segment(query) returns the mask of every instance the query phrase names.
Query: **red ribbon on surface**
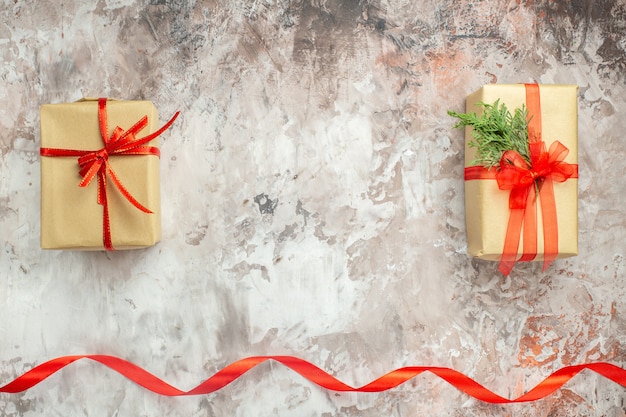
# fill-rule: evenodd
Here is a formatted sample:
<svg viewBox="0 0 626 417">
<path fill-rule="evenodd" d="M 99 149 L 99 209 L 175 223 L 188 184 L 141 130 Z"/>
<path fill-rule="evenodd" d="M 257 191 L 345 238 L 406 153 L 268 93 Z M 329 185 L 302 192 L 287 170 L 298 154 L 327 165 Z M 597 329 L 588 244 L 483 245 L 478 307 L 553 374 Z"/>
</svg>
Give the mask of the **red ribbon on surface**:
<svg viewBox="0 0 626 417">
<path fill-rule="evenodd" d="M 137 201 L 126 188 L 115 173 L 109 162 L 109 155 L 151 155 L 160 157 L 160 148 L 144 145 L 157 137 L 171 126 L 180 113 L 178 112 L 160 129 L 142 138 L 135 137 L 148 123 L 148 117 L 144 116 L 130 128 L 125 131 L 119 126 L 115 127 L 110 138 L 108 134 L 107 99 L 101 97 L 98 101 L 98 117 L 100 133 L 104 146 L 101 150 L 94 151 L 52 148 L 40 148 L 40 155 L 54 157 L 78 157 L 79 173 L 82 178 L 79 187 L 87 187 L 96 176 L 98 181 L 97 203 L 103 206 L 103 245 L 106 250 L 114 250 L 112 243 L 106 184 L 108 176 L 119 191 L 133 206 L 145 213 L 152 214 L 150 210 Z"/>
<path fill-rule="evenodd" d="M 588 369 L 626 388 L 626 370 L 606 362 L 591 363 L 564 367 L 554 372 L 533 388 L 520 397 L 508 399 L 493 392 L 477 382 L 461 373 L 450 368 L 442 367 L 416 366 L 403 367 L 388 373 L 373 381 L 360 387 L 353 387 L 342 382 L 318 367 L 302 359 L 291 356 L 258 356 L 242 359 L 227 366 L 191 390 L 183 391 L 169 384 L 134 364 L 120 358 L 104 355 L 77 355 L 56 358 L 37 366 L 9 383 L 0 387 L 0 393 L 19 393 L 33 387 L 63 368 L 80 359 L 90 359 L 106 366 L 146 389 L 157 394 L 165 396 L 184 396 L 209 394 L 218 391 L 261 363 L 271 360 L 278 362 L 296 372 L 308 380 L 328 390 L 344 392 L 382 392 L 396 387 L 424 372 L 429 372 L 446 381 L 457 389 L 478 400 L 489 403 L 506 404 L 528 402 L 542 399 L 556 391 L 583 370 Z"/>
<path fill-rule="evenodd" d="M 529 122 L 528 127 L 528 137 L 530 156 L 530 164 L 516 151 L 510 150 L 503 153 L 499 169 L 489 169 L 479 166 L 466 167 L 465 172 L 465 180 L 485 179 L 496 179 L 500 190 L 510 190 L 509 201 L 510 214 L 502 254 L 498 268 L 507 277 L 517 261 L 532 261 L 537 256 L 537 194 L 542 208 L 544 251 L 544 271 L 558 255 L 558 229 L 556 205 L 554 194 L 553 182 L 563 182 L 570 178 L 578 178 L 578 165 L 563 162 L 570 150 L 558 141 L 553 142 L 548 151 L 542 139 L 541 112 L 539 86 L 535 84 L 525 84 Z M 519 243 L 523 229 L 523 252 L 521 257 L 517 259 Z"/>
</svg>

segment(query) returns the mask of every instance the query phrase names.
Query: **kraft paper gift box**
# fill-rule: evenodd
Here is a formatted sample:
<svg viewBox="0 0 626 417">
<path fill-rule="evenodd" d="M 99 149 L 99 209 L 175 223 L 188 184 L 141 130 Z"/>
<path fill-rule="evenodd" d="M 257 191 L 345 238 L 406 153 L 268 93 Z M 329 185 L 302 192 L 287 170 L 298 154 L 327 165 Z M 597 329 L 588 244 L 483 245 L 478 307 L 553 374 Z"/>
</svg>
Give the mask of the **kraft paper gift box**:
<svg viewBox="0 0 626 417">
<path fill-rule="evenodd" d="M 487 260 L 501 260 L 510 213 L 509 206 L 509 191 L 499 189 L 496 179 L 467 180 L 467 169 L 475 158 L 475 149 L 467 144 L 473 139 L 471 127 L 465 127 L 465 164 L 466 170 L 465 193 L 466 221 L 468 245 L 468 252 L 471 256 Z M 577 95 L 578 87 L 574 85 L 539 85 L 541 132 L 542 139 L 548 148 L 555 141 L 559 141 L 570 150 L 563 162 L 576 164 L 577 173 Z M 558 252 L 556 259 L 578 255 L 577 229 L 577 191 L 578 183 L 577 176 L 562 182 L 553 181 L 558 233 Z M 505 104 L 511 113 L 526 104 L 526 84 L 501 85 L 493 84 L 485 86 L 467 97 L 466 104 L 466 112 L 481 114 L 482 108 L 478 103 L 492 104 L 497 100 Z M 543 260 L 544 247 L 542 211 L 540 201 L 537 201 L 537 254 L 535 260 Z M 523 233 L 521 233 L 519 245 L 518 256 L 522 254 L 523 242 Z"/>
<path fill-rule="evenodd" d="M 101 111 L 98 99 L 84 99 L 78 102 L 58 104 L 49 104 L 41 106 L 41 248 L 48 249 L 101 250 L 142 248 L 154 245 L 160 240 L 161 232 L 159 157 L 153 154 L 108 154 L 108 162 L 113 173 L 132 197 L 152 213 L 147 213 L 132 205 L 116 186 L 110 174 L 106 174 L 106 195 L 109 217 L 111 248 L 105 248 L 104 238 L 106 226 L 103 205 L 98 204 L 99 178 L 97 174 L 88 186 L 79 186 L 84 177 L 80 175 L 79 156 L 66 156 L 62 154 L 69 150 L 82 151 L 97 151 L 105 148 L 100 125 Z M 107 121 L 107 136 L 113 142 L 116 128 L 118 136 L 132 127 L 147 115 L 147 125 L 126 139 L 141 139 L 157 131 L 159 122 L 156 108 L 150 101 L 126 101 L 106 100 L 104 113 Z M 155 137 L 141 146 L 158 150 L 159 138 Z M 46 155 L 47 148 L 61 154 Z"/>
</svg>

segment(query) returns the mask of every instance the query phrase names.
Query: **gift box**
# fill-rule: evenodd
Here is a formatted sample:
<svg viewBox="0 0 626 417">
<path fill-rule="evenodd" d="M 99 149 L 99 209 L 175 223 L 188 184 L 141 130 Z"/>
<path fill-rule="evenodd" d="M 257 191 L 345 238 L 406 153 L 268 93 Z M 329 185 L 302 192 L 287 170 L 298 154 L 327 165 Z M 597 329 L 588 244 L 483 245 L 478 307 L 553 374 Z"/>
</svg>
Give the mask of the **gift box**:
<svg viewBox="0 0 626 417">
<path fill-rule="evenodd" d="M 158 112 L 150 101 L 122 101 L 102 99 L 84 99 L 73 103 L 43 105 L 40 110 L 41 118 L 41 247 L 45 249 L 106 250 L 140 248 L 154 245 L 161 239 L 161 229 L 158 135 L 170 126 L 177 115 L 162 128 L 158 130 Z"/>
<path fill-rule="evenodd" d="M 510 112 L 525 105 L 529 112 L 529 141 L 543 142 L 546 159 L 552 161 L 554 154 L 551 147 L 558 141 L 567 149 L 561 164 L 575 173 L 568 178 L 556 178 L 553 182 L 548 173 L 530 186 L 528 195 L 536 199 L 525 204 L 524 213 L 511 209 L 511 190 L 500 189 L 496 174 L 499 168 L 485 169 L 470 166 L 475 159 L 475 148 L 468 145 L 473 139 L 471 126 L 465 128 L 465 199 L 468 254 L 481 259 L 501 261 L 501 270 L 507 276 L 516 260 L 527 261 L 544 260 L 544 269 L 553 259 L 574 256 L 578 254 L 577 229 L 577 85 L 494 85 L 485 86 L 467 97 L 466 112 L 481 114 L 483 107 L 479 103 L 493 104 L 497 100 L 506 105 Z M 536 174 L 530 166 L 528 175 L 541 177 L 544 173 Z M 504 255 L 505 245 L 509 245 L 508 258 Z"/>
</svg>

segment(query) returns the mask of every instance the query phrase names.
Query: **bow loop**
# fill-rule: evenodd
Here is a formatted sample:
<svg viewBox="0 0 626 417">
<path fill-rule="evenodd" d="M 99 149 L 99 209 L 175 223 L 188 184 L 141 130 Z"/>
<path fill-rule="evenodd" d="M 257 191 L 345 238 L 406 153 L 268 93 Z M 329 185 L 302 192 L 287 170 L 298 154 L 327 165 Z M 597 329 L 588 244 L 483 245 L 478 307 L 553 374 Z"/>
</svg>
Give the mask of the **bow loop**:
<svg viewBox="0 0 626 417">
<path fill-rule="evenodd" d="M 558 141 L 554 141 L 550 147 L 548 152 L 550 157 L 549 161 L 551 168 L 551 176 L 554 181 L 563 182 L 577 175 L 577 167 L 576 165 L 563 162 L 569 152 L 568 148 Z"/>
</svg>

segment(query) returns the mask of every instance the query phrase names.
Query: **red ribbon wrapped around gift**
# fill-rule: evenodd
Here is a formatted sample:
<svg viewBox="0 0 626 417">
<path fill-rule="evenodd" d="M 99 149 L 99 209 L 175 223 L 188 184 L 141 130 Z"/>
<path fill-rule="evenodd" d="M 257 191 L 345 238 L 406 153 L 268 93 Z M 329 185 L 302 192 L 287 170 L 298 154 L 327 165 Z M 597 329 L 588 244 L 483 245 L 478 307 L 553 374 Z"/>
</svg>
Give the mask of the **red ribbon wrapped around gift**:
<svg viewBox="0 0 626 417">
<path fill-rule="evenodd" d="M 40 148 L 40 156 L 57 157 L 78 157 L 79 173 L 82 178 L 79 184 L 80 187 L 87 187 L 97 176 L 98 184 L 97 203 L 103 206 L 103 245 L 106 250 L 114 250 L 111 234 L 106 182 L 108 177 L 125 198 L 135 207 L 145 213 L 150 214 L 153 212 L 137 201 L 126 188 L 116 174 L 109 162 L 109 155 L 152 155 L 160 158 L 160 150 L 156 147 L 144 145 L 157 137 L 171 126 L 178 116 L 179 111 L 160 129 L 140 139 L 135 136 L 148 125 L 148 117 L 144 116 L 130 128 L 125 131 L 117 125 L 109 138 L 108 134 L 107 99 L 101 97 L 98 101 L 98 118 L 101 137 L 104 144 L 104 148 L 94 151 L 52 148 Z"/>
<path fill-rule="evenodd" d="M 498 269 L 507 277 L 517 261 L 533 261 L 537 254 L 537 196 L 539 196 L 542 211 L 544 247 L 543 255 L 544 261 L 543 270 L 547 268 L 558 255 L 558 228 L 556 204 L 554 194 L 553 182 L 563 182 L 570 178 L 578 178 L 578 165 L 564 162 L 569 150 L 558 141 L 553 142 L 548 150 L 542 139 L 541 114 L 539 86 L 535 84 L 525 84 L 529 122 L 528 129 L 528 138 L 531 162 L 527 163 L 520 154 L 512 150 L 504 152 L 501 158 L 499 169 L 487 169 L 481 166 L 474 166 L 465 168 L 465 180 L 488 179 L 496 179 L 500 190 L 510 190 L 509 203 L 510 213 L 504 245 Z M 517 260 L 519 243 L 523 229 L 523 252 L 521 257 Z"/>
</svg>

